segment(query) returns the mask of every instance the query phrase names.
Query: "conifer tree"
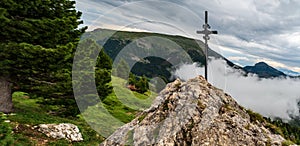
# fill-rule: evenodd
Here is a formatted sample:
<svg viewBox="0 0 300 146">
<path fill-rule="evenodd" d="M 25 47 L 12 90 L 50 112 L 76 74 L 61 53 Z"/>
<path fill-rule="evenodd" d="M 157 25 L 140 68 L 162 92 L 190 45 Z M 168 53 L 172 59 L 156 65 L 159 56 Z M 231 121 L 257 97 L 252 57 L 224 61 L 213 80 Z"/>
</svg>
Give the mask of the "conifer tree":
<svg viewBox="0 0 300 146">
<path fill-rule="evenodd" d="M 149 88 L 149 83 L 146 77 L 147 76 L 142 76 L 142 78 L 141 76 L 139 80 L 136 84 L 136 85 L 138 92 L 143 93 L 147 92 Z"/>
<path fill-rule="evenodd" d="M 137 81 L 136 80 L 137 76 L 136 78 L 136 74 L 135 76 L 131 71 L 129 74 L 128 84 L 131 85 L 135 85 Z"/>
<path fill-rule="evenodd" d="M 56 86 L 59 81 L 60 86 L 64 86 L 65 83 L 60 81 L 61 79 L 70 80 L 70 69 L 72 62 L 72 56 L 74 52 L 80 36 L 84 32 L 86 28 L 77 28 L 83 22 L 79 20 L 82 14 L 75 9 L 75 1 L 69 0 L 1 0 L 0 3 L 0 83 L 0 112 L 4 112 L 7 113 L 12 112 L 13 108 L 11 95 L 13 87 L 21 88 L 26 87 L 26 89 L 35 90 L 35 87 L 40 85 L 44 86 L 45 91 L 47 87 Z M 66 86 L 70 86 L 67 82 Z"/>
</svg>

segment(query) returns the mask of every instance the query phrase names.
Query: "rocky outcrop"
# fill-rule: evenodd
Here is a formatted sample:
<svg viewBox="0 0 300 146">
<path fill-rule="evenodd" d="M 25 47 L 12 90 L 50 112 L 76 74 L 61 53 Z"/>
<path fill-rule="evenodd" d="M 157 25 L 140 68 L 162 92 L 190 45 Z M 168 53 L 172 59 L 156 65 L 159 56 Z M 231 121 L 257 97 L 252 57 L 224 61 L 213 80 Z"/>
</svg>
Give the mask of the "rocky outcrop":
<svg viewBox="0 0 300 146">
<path fill-rule="evenodd" d="M 79 130 L 79 128 L 75 125 L 67 123 L 63 123 L 61 124 L 41 124 L 33 128 L 39 129 L 38 130 L 38 131 L 43 133 L 49 137 L 51 137 L 57 139 L 65 139 L 72 142 L 81 141 L 83 140 L 82 135 Z"/>
<path fill-rule="evenodd" d="M 250 122 L 250 117 L 244 108 L 237 104 L 237 103 L 232 97 L 221 90 L 214 87 L 210 84 L 201 76 L 184 82 L 177 80 L 169 84 L 166 87 L 155 100 L 150 108 L 141 113 L 140 115 L 131 122 L 123 126 L 116 131 L 101 144 L 102 146 L 115 145 L 159 145 L 163 146 L 168 145 L 206 145 L 210 146 L 215 145 L 224 145 L 228 146 L 243 145 L 252 146 L 281 145 L 281 143 L 284 139 L 279 135 L 273 134 L 266 128 L 265 128 L 263 123 L 255 122 Z"/>
</svg>

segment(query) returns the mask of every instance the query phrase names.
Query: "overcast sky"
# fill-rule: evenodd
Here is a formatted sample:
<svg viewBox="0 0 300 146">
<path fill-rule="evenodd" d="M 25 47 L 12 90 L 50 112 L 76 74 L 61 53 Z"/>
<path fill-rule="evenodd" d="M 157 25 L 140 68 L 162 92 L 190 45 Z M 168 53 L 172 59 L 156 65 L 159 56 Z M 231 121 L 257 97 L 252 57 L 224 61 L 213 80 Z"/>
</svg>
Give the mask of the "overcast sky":
<svg viewBox="0 0 300 146">
<path fill-rule="evenodd" d="M 300 72 L 300 0 L 263 0 L 226 0 L 226 2 L 221 0 L 131 0 L 77 0 L 76 8 L 83 13 L 84 24 L 88 26 L 90 31 L 96 28 L 105 28 L 136 31 L 146 31 L 163 33 L 181 35 L 202 40 L 202 36 L 195 34 L 196 30 L 202 30 L 203 19 L 205 10 L 209 11 L 209 23 L 213 30 L 218 30 L 219 34 L 211 37 L 209 44 L 211 48 L 235 63 L 242 66 L 251 65 L 260 61 L 263 61 L 278 69 L 283 68 L 295 71 Z"/>
</svg>

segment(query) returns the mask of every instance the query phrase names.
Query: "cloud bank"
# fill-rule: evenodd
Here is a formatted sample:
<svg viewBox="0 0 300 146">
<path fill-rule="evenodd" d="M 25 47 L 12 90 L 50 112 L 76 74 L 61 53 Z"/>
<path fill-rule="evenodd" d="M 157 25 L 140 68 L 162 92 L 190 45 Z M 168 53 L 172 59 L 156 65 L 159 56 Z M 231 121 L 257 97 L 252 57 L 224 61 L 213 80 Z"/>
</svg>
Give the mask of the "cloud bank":
<svg viewBox="0 0 300 146">
<path fill-rule="evenodd" d="M 214 60 L 214 59 L 209 62 L 208 71 L 208 81 L 218 88 L 222 89 L 236 99 L 238 103 L 245 107 L 253 110 L 260 113 L 265 116 L 272 117 L 280 117 L 285 119 L 289 119 L 287 111 L 293 111 L 295 115 L 300 114 L 297 111 L 297 107 L 296 103 L 297 99 L 300 99 L 300 80 L 288 78 L 260 79 L 255 75 L 250 75 L 246 77 L 242 75 L 241 71 L 236 70 L 226 65 L 225 60 Z M 198 66 L 195 62 L 194 64 L 186 64 L 181 66 L 173 72 L 173 75 L 185 80 L 196 77 L 198 75 L 203 75 L 204 69 Z"/>
</svg>

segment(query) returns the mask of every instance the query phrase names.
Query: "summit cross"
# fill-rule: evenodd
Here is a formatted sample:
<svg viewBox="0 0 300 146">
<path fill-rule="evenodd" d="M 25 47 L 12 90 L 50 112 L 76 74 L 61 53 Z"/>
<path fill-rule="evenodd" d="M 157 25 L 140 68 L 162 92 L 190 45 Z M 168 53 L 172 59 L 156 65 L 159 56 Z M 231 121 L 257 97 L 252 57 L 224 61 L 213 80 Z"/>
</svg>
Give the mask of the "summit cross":
<svg viewBox="0 0 300 146">
<path fill-rule="evenodd" d="M 214 30 L 215 31 L 210 31 L 209 29 L 211 28 L 209 24 L 208 23 L 208 13 L 209 12 L 205 11 L 205 24 L 203 25 L 203 29 L 205 30 L 195 32 L 198 34 L 204 34 L 203 38 L 205 41 L 205 52 L 204 50 L 205 56 L 205 79 L 208 80 L 207 72 L 208 58 L 208 40 L 210 39 L 209 35 L 212 34 L 218 34 L 218 32 Z"/>
</svg>

